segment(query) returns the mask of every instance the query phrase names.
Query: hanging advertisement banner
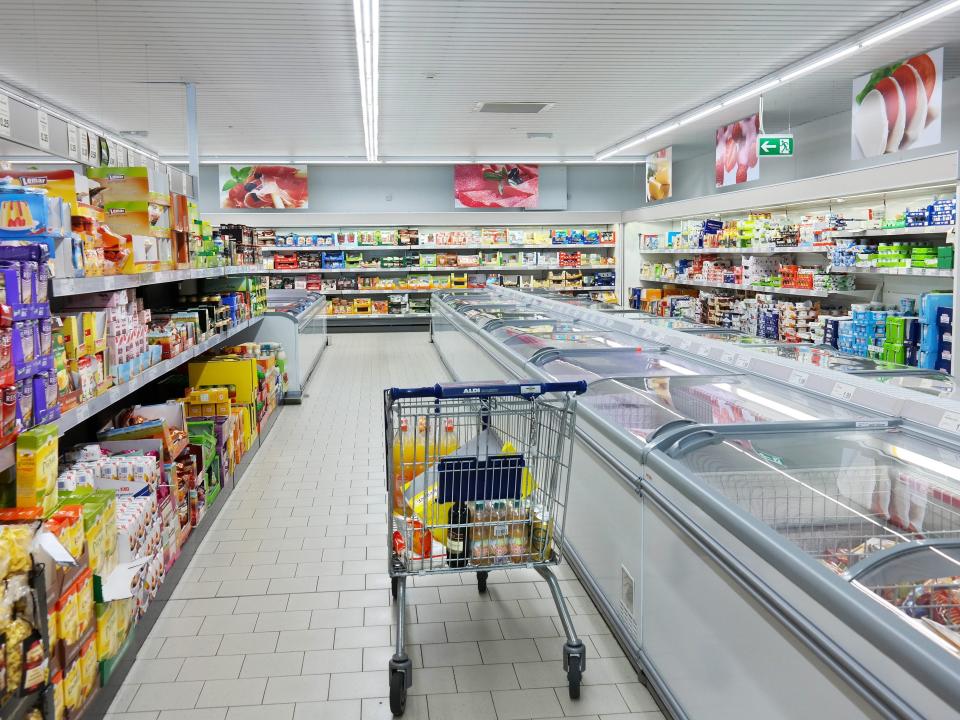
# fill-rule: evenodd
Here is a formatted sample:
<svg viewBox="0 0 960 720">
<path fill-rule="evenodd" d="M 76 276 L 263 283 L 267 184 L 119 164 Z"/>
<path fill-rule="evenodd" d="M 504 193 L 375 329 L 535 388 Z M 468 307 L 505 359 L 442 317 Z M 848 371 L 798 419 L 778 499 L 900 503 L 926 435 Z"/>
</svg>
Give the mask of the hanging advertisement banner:
<svg viewBox="0 0 960 720">
<path fill-rule="evenodd" d="M 539 166 L 519 164 L 469 164 L 454 166 L 455 208 L 515 208 L 534 209 L 538 207 L 539 197 Z"/>
<path fill-rule="evenodd" d="M 943 57 L 944 51 L 942 47 L 875 70 L 854 80 L 852 90 L 852 156 L 854 160 L 876 157 L 908 149 L 940 144 L 942 127 Z"/>
<path fill-rule="evenodd" d="M 670 198 L 672 194 L 672 146 L 654 152 L 646 158 L 646 196 L 647 202 L 655 202 Z"/>
<path fill-rule="evenodd" d="M 757 138 L 759 134 L 760 124 L 759 113 L 719 128 L 716 132 L 715 179 L 717 187 L 731 186 L 759 179 L 760 174 Z"/>
<path fill-rule="evenodd" d="M 309 192 L 308 171 L 307 165 L 253 165 L 238 167 L 227 165 L 219 165 L 220 208 L 267 209 L 308 209 Z"/>
</svg>

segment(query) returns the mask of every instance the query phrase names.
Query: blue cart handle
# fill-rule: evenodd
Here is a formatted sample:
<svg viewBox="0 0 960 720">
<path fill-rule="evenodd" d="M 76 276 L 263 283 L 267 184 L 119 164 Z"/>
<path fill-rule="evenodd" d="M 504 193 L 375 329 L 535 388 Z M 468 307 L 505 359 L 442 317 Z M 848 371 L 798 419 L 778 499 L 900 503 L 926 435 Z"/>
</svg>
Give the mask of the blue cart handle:
<svg viewBox="0 0 960 720">
<path fill-rule="evenodd" d="M 531 380 L 523 383 L 507 383 L 491 382 L 439 384 L 417 388 L 391 388 L 389 392 L 392 400 L 404 398 L 426 398 L 447 399 L 465 397 L 474 398 L 500 396 L 513 397 L 518 396 L 531 399 L 549 393 L 560 393 L 564 392 L 583 394 L 587 389 L 586 381 L 544 383 Z"/>
</svg>

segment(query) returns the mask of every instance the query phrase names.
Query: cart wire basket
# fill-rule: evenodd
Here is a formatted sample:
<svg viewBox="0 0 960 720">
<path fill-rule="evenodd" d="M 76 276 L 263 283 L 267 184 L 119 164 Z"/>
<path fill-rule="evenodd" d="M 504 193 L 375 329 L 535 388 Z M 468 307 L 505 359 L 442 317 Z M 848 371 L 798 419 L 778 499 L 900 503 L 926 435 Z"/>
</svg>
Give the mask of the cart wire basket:
<svg viewBox="0 0 960 720">
<path fill-rule="evenodd" d="M 550 567 L 561 562 L 577 396 L 586 391 L 586 382 L 543 383 L 527 381 L 516 384 L 491 383 L 443 384 L 419 388 L 391 388 L 384 391 L 385 440 L 388 496 L 387 515 L 388 568 L 397 616 L 395 653 L 389 663 L 390 704 L 394 715 L 403 715 L 408 687 L 413 685 L 411 661 L 405 652 L 404 633 L 407 577 L 440 573 L 476 573 L 479 593 L 486 593 L 489 571 L 522 567 L 533 568 L 549 585 L 566 637 L 562 655 L 571 698 L 578 699 L 585 662 L 584 644 L 577 636 L 558 583 Z"/>
</svg>

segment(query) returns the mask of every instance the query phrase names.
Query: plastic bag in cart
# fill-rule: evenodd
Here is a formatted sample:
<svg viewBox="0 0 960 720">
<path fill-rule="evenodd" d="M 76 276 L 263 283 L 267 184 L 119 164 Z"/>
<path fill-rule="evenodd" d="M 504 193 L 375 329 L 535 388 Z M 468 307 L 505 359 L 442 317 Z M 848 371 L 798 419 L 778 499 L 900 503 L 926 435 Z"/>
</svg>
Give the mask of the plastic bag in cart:
<svg viewBox="0 0 960 720">
<path fill-rule="evenodd" d="M 436 540 L 446 545 L 447 528 L 434 526 L 446 524 L 450 509 L 456 501 L 470 502 L 488 500 L 525 499 L 536 489 L 535 479 L 527 467 L 523 456 L 509 440 L 503 441 L 493 429 L 486 429 L 451 453 L 443 455 L 405 486 L 403 496 L 407 514 L 421 518 Z"/>
</svg>

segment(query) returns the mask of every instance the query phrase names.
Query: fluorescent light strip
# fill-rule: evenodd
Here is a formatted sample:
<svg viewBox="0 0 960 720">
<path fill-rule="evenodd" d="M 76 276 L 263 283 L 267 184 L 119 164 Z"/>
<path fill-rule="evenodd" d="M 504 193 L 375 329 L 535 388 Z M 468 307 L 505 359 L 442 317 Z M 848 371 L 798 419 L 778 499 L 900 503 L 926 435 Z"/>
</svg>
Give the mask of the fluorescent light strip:
<svg viewBox="0 0 960 720">
<path fill-rule="evenodd" d="M 665 134 L 675 129 L 717 113 L 722 109 L 760 95 L 777 86 L 785 84 L 850 56 L 861 50 L 902 34 L 960 9 L 960 0 L 947 0 L 943 2 L 928 2 L 911 12 L 903 15 L 880 31 L 876 29 L 860 34 L 859 38 L 842 47 L 824 52 L 813 61 L 785 68 L 775 76 L 760 81 L 736 94 L 667 124 L 604 149 L 595 155 L 595 159 L 601 162 L 624 150 Z"/>
<path fill-rule="evenodd" d="M 353 0 L 357 53 L 365 152 L 368 162 L 377 162 L 379 149 L 379 0 Z"/>
<path fill-rule="evenodd" d="M 860 47 L 865 48 L 888 39 L 945 15 L 960 9 L 960 0 L 951 0 L 935 7 L 909 15 L 889 28 L 862 41 Z"/>
</svg>

